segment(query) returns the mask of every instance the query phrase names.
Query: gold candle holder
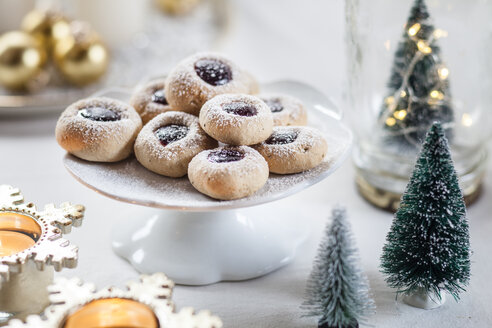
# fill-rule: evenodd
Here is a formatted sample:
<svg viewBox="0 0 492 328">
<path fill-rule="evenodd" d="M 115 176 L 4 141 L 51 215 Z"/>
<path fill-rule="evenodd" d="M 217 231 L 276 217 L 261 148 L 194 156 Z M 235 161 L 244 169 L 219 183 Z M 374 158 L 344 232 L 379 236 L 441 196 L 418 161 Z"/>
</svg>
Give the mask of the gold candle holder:
<svg viewBox="0 0 492 328">
<path fill-rule="evenodd" d="M 59 271 L 63 268 L 74 268 L 77 263 L 77 247 L 70 244 L 68 240 L 62 238 L 62 235 L 70 232 L 72 226 L 80 226 L 83 218 L 84 207 L 80 205 L 72 205 L 68 203 L 64 203 L 57 207 L 53 204 L 46 205 L 43 210 L 38 210 L 33 203 L 25 203 L 19 189 L 6 185 L 0 185 L 0 326 L 4 324 L 11 318 L 25 318 L 28 314 L 41 312 L 49 303 L 47 286 L 52 283 L 54 270 Z"/>
<path fill-rule="evenodd" d="M 161 327 L 172 328 L 222 328 L 222 321 L 208 311 L 194 312 L 192 308 L 185 308 L 176 313 L 171 299 L 174 283 L 162 273 L 157 273 L 152 275 L 141 275 L 139 281 L 128 282 L 126 290 L 110 287 L 98 291 L 93 284 L 83 282 L 77 278 L 68 279 L 64 278 L 56 278 L 54 284 L 48 287 L 51 304 L 44 312 L 44 316 L 34 315 L 28 316 L 26 322 L 15 319 L 9 322 L 8 328 L 77 328 L 98 327 L 157 328 Z"/>
</svg>

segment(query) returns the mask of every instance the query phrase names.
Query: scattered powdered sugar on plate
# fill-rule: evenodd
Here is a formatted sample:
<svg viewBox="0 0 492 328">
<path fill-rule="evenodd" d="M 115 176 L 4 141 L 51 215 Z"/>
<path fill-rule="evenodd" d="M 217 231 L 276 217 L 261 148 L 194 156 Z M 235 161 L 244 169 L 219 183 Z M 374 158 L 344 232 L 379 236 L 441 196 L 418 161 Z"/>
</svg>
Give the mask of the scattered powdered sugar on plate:
<svg viewBox="0 0 492 328">
<path fill-rule="evenodd" d="M 66 167 L 74 177 L 87 186 L 109 197 L 122 201 L 159 208 L 195 211 L 203 211 L 236 208 L 257 205 L 279 199 L 300 191 L 322 180 L 335 171 L 348 155 L 352 139 L 352 134 L 339 120 L 335 119 L 331 111 L 334 107 L 330 100 L 312 88 L 304 84 L 293 82 L 276 82 L 281 84 L 283 88 L 282 92 L 294 95 L 305 103 L 308 111 L 309 125 L 318 129 L 322 132 L 328 143 L 328 151 L 322 163 L 313 169 L 298 174 L 284 175 L 271 174 L 265 186 L 252 196 L 236 200 L 222 201 L 213 199 L 196 191 L 186 177 L 175 179 L 156 174 L 146 169 L 137 162 L 134 156 L 122 161 L 114 163 L 102 163 L 85 161 L 68 154 L 64 158 L 64 163 Z M 276 83 L 263 86 L 266 90 L 270 86 L 274 88 Z"/>
</svg>

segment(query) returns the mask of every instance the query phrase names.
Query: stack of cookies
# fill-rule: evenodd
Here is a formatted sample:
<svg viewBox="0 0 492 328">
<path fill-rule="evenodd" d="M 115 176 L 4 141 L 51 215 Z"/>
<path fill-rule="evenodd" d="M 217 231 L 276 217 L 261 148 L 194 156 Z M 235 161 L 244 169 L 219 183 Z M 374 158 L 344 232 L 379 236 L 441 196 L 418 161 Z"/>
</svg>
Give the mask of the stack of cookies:
<svg viewBox="0 0 492 328">
<path fill-rule="evenodd" d="M 87 161 L 114 162 L 127 158 L 134 151 L 137 160 L 146 168 L 158 174 L 175 178 L 187 175 L 192 185 L 200 192 L 216 199 L 228 200 L 247 197 L 263 187 L 267 180 L 270 172 L 278 174 L 292 174 L 311 169 L 321 163 L 327 151 L 327 142 L 318 130 L 306 126 L 308 113 L 302 103 L 292 96 L 279 94 L 258 94 L 259 88 L 254 78 L 247 72 L 225 57 L 211 53 L 200 53 L 185 59 L 172 70 L 166 79 L 158 79 L 150 82 L 133 95 L 129 104 L 113 99 L 100 97 L 81 100 L 69 106 L 59 118 L 56 129 L 56 138 L 60 145 L 70 153 Z"/>
</svg>

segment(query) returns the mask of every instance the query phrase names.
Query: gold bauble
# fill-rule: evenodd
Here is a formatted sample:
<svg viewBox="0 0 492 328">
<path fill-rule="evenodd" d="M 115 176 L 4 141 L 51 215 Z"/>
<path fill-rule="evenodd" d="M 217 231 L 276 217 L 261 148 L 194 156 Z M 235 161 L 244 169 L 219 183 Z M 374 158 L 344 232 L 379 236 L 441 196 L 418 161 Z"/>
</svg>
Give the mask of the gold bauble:
<svg viewBox="0 0 492 328">
<path fill-rule="evenodd" d="M 93 82 L 100 78 L 106 71 L 109 63 L 109 56 L 107 48 L 96 33 L 86 24 L 79 22 L 73 22 L 71 25 L 71 35 L 62 39 L 57 41 L 54 48 L 54 60 L 56 65 L 66 79 L 72 83 L 80 86 L 88 84 Z"/>
<path fill-rule="evenodd" d="M 157 3 L 166 13 L 176 15 L 180 15 L 188 13 L 196 7 L 200 1 L 201 0 L 156 0 Z"/>
<path fill-rule="evenodd" d="M 35 9 L 27 14 L 24 18 L 21 24 L 22 30 L 32 35 L 38 39 L 47 50 L 51 50 L 57 41 L 66 37 L 70 34 L 70 24 L 66 18 L 58 12 L 54 11 L 46 11 Z"/>
<path fill-rule="evenodd" d="M 13 31 L 3 34 L 0 38 L 0 84 L 11 89 L 19 89 L 27 87 L 29 83 L 41 74 L 43 66 L 46 60 L 46 54 L 43 48 L 35 38 L 25 32 L 17 31 Z"/>
</svg>

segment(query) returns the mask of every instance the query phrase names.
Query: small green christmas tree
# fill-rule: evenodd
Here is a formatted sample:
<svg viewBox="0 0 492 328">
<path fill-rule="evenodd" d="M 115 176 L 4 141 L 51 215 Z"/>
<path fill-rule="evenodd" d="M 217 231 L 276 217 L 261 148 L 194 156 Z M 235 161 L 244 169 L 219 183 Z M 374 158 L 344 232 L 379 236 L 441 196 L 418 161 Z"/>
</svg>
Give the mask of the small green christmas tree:
<svg viewBox="0 0 492 328">
<path fill-rule="evenodd" d="M 453 121 L 453 113 L 448 78 L 449 70 L 442 61 L 440 57 L 440 49 L 436 42 L 438 38 L 443 36 L 447 33 L 434 27 L 430 21 L 430 16 L 424 0 L 415 0 L 406 24 L 404 33 L 396 51 L 391 75 L 388 82 L 389 94 L 384 100 L 380 114 L 380 119 L 386 133 L 385 141 L 392 143 L 399 147 L 414 149 L 420 145 L 431 124 L 435 121 L 439 121 L 445 124 Z"/>
<path fill-rule="evenodd" d="M 332 225 L 326 228 L 326 236 L 321 242 L 311 275 L 308 281 L 306 291 L 307 297 L 301 308 L 308 312 L 303 316 L 320 316 L 318 327 L 329 328 L 351 328 L 358 327 L 358 323 L 368 315 L 373 312 L 374 304 L 368 293 L 368 282 L 358 264 L 357 252 L 349 226 L 346 219 L 346 211 L 341 208 L 335 208 L 332 213 Z"/>
<path fill-rule="evenodd" d="M 470 274 L 470 251 L 468 226 L 465 205 L 451 157 L 446 137 L 440 123 L 434 123 L 427 135 L 410 180 L 402 197 L 400 208 L 396 213 L 384 247 L 381 262 L 382 272 L 387 275 L 387 281 L 390 287 L 397 289 L 398 293 L 409 295 L 424 291 L 432 300 L 441 301 L 441 291 L 448 291 L 456 300 L 469 282 Z"/>
</svg>

